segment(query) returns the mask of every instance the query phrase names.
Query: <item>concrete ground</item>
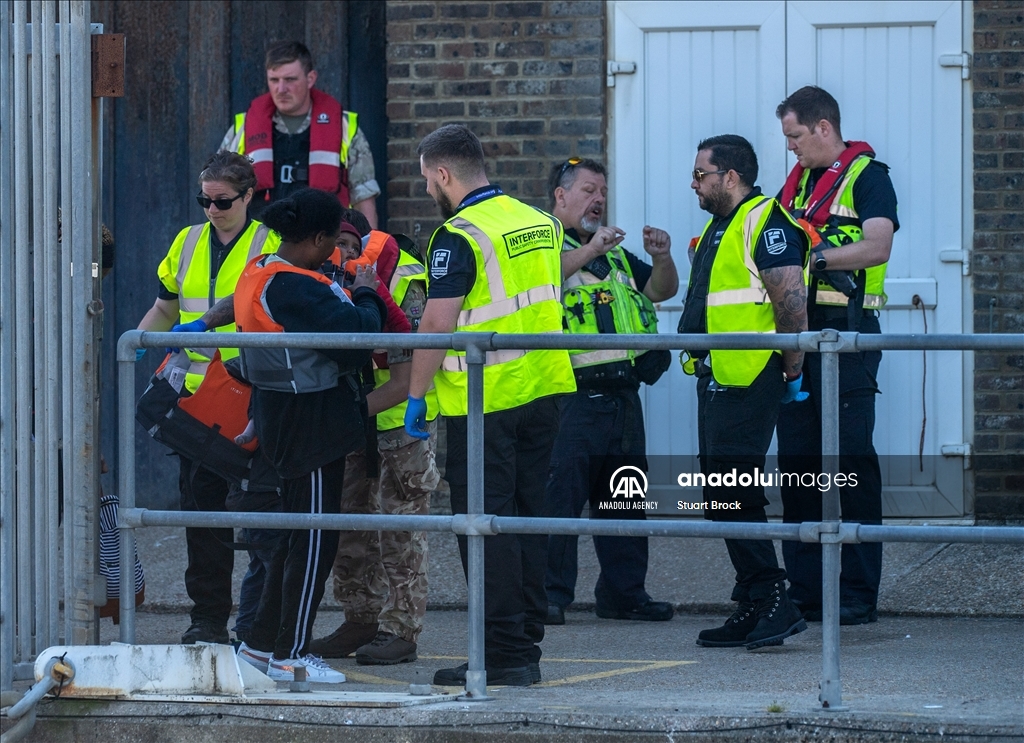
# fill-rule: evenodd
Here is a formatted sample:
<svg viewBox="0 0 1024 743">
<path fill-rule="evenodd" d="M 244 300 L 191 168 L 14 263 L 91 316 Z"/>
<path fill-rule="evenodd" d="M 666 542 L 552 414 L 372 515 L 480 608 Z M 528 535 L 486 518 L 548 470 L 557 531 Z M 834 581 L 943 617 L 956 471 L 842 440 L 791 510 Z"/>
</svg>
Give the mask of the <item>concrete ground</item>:
<svg viewBox="0 0 1024 743">
<path fill-rule="evenodd" d="M 780 647 L 758 650 L 700 648 L 693 642 L 700 629 L 720 624 L 732 609 L 727 600 L 733 576 L 720 540 L 652 539 L 647 590 L 657 599 L 671 601 L 681 612 L 669 623 L 638 623 L 598 619 L 591 610 L 597 567 L 589 537 L 580 539 L 579 602 L 567 614 L 567 625 L 550 628 L 543 644 L 542 683 L 529 688 L 494 688 L 494 702 L 446 702 L 399 709 L 300 706 L 61 702 L 44 705 L 31 740 L 223 740 L 227 739 L 395 741 L 546 740 L 584 741 L 785 739 L 790 740 L 1024 740 L 1024 551 L 1015 546 L 886 544 L 879 623 L 841 629 L 843 711 L 823 711 L 817 698 L 821 666 L 821 624 L 815 624 Z M 435 670 L 464 662 L 466 651 L 465 585 L 453 535 L 431 534 L 430 603 L 416 663 L 387 667 L 360 667 L 351 658 L 331 662 L 349 676 L 343 691 L 386 691 L 404 694 L 410 682 L 429 683 Z M 147 573 L 147 602 L 136 618 L 138 643 L 174 643 L 189 624 L 182 577 L 185 563 L 183 530 L 150 528 L 139 531 L 139 548 Z M 329 591 L 317 621 L 317 636 L 329 633 L 343 620 Z M 102 642 L 118 640 L 116 628 L 104 619 Z M 236 590 L 245 566 L 244 554 L 236 558 Z"/>
</svg>

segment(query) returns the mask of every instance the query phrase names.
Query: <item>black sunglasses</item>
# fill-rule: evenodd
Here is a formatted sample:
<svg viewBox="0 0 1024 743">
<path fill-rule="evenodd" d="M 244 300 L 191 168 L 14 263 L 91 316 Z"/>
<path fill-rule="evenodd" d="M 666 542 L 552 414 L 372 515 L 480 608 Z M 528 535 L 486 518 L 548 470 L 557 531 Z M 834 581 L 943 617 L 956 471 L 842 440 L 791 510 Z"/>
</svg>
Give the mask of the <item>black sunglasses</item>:
<svg viewBox="0 0 1024 743">
<path fill-rule="evenodd" d="M 574 157 L 565 161 L 562 165 L 555 183 L 560 183 L 562 178 L 570 167 L 574 167 L 582 162 L 582 158 Z"/>
<path fill-rule="evenodd" d="M 696 169 L 692 171 L 692 177 L 696 182 L 700 183 L 705 176 L 712 175 L 723 174 L 729 172 L 728 170 L 704 171 L 700 169 Z"/>
<path fill-rule="evenodd" d="M 244 196 L 248 192 L 238 193 L 235 197 L 228 199 L 223 198 L 217 199 L 211 199 L 200 192 L 196 197 L 197 202 L 204 210 L 208 209 L 214 204 L 219 210 L 224 211 L 230 209 L 233 203 Z"/>
</svg>

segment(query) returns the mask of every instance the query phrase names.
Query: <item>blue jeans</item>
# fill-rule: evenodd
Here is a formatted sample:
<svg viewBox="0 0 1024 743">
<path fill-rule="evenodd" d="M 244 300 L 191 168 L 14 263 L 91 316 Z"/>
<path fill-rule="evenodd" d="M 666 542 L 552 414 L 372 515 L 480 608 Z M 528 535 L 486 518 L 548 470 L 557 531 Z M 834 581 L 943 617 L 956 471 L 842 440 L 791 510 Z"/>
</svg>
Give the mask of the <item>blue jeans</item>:
<svg viewBox="0 0 1024 743">
<path fill-rule="evenodd" d="M 246 641 L 246 636 L 254 621 L 273 553 L 281 537 L 287 534 L 287 530 L 255 529 L 242 529 L 240 533 L 241 542 L 253 545 L 248 550 L 250 560 L 248 568 L 240 587 L 238 611 L 233 631 L 240 641 Z"/>
</svg>

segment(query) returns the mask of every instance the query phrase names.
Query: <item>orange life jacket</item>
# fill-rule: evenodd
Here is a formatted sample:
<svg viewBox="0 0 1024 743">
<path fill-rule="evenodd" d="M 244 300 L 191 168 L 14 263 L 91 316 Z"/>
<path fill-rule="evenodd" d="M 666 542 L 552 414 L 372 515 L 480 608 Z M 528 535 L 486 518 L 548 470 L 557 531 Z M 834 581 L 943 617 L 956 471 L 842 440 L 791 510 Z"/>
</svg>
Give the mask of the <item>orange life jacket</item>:
<svg viewBox="0 0 1024 743">
<path fill-rule="evenodd" d="M 243 348 L 240 353 L 243 376 L 253 385 L 263 389 L 299 394 L 324 390 L 336 386 L 340 373 L 336 362 L 313 349 L 265 348 Z M 268 284 L 278 273 L 293 273 L 305 276 L 330 287 L 341 301 L 351 302 L 350 293 L 319 272 L 297 267 L 274 255 L 259 256 L 247 265 L 237 283 L 234 298 L 236 329 L 240 332 L 284 332 L 283 326 L 273 319 L 266 304 L 264 295 Z"/>
</svg>

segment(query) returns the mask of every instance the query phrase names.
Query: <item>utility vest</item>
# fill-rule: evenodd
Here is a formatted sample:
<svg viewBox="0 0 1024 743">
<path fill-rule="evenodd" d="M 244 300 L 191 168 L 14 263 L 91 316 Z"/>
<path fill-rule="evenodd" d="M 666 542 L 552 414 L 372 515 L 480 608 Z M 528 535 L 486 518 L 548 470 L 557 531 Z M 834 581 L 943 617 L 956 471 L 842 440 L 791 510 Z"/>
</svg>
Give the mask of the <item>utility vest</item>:
<svg viewBox="0 0 1024 743">
<path fill-rule="evenodd" d="M 308 172 L 287 174 L 295 181 L 307 181 L 310 187 L 336 194 L 343 207 L 349 207 L 349 190 L 346 165 L 350 148 L 356 132 L 358 117 L 356 113 L 342 110 L 340 103 L 332 97 L 314 88 L 310 90 L 312 105 L 309 130 L 310 142 L 308 157 Z M 276 109 L 270 94 L 266 93 L 253 100 L 247 112 L 235 114 L 234 128 L 238 154 L 247 155 L 252 160 L 257 179 L 256 191 L 270 191 L 283 174 L 274 172 L 273 132 L 275 128 L 272 119 Z"/>
<path fill-rule="evenodd" d="M 477 273 L 471 290 L 464 299 L 454 332 L 535 333 L 562 333 L 560 293 L 561 276 L 559 256 L 564 233 L 559 221 L 547 213 L 502 194 L 466 206 L 440 227 L 464 238 L 473 251 Z M 519 407 L 544 396 L 574 392 L 576 388 L 572 367 L 565 350 L 503 350 L 487 352 L 484 368 L 484 412 L 489 413 Z M 449 350 L 434 381 L 442 415 L 463 416 L 467 414 L 468 365 L 463 351 Z"/>
<path fill-rule="evenodd" d="M 426 271 L 422 264 L 404 251 L 400 251 L 397 265 L 390 282 L 389 290 L 396 304 L 401 306 L 412 283 L 416 281 L 427 282 Z M 404 420 L 408 402 L 403 402 L 376 415 L 378 431 L 386 431 L 404 426 Z M 439 412 L 439 406 L 436 389 L 432 386 L 425 395 L 427 407 L 427 420 L 434 420 Z M 374 364 L 374 376 L 375 388 L 379 388 L 390 379 L 390 370 L 386 368 L 379 368 Z"/>
<path fill-rule="evenodd" d="M 771 197 L 753 198 L 740 206 L 723 234 L 712 264 L 706 301 L 706 324 L 708 333 L 776 333 L 774 310 L 754 260 L 756 245 L 777 202 Z M 777 350 L 718 350 L 710 350 L 710 366 L 715 380 L 724 387 L 749 387 Z M 705 227 L 697 246 L 697 252 L 705 248 L 705 241 L 710 238 L 711 219 Z M 799 226 L 784 210 L 779 209 L 798 230 Z M 692 367 L 684 366 L 684 370 L 692 374 Z"/>
<path fill-rule="evenodd" d="M 264 390 L 300 394 L 321 391 L 335 387 L 344 373 L 335 361 L 313 349 L 267 348 L 243 348 L 240 354 L 243 377 L 253 385 Z M 346 292 L 321 273 L 297 267 L 275 256 L 255 259 L 247 265 L 239 279 L 235 294 L 235 318 L 239 332 L 284 332 L 284 327 L 274 320 L 266 303 L 265 292 L 268 284 L 276 274 L 286 272 L 304 275 L 330 287 L 340 301 L 352 303 Z"/>
<path fill-rule="evenodd" d="M 623 333 L 628 334 L 657 334 L 657 315 L 653 304 L 637 287 L 625 252 L 617 246 L 605 254 L 612 271 L 603 279 L 583 267 L 565 280 L 562 285 L 563 325 L 565 332 L 573 334 Z M 569 350 L 570 359 L 580 381 L 582 368 L 618 362 L 632 367 L 635 361 L 645 351 L 607 350 Z M 564 240 L 563 250 L 574 250 L 580 248 L 580 243 L 567 235 Z"/>
<path fill-rule="evenodd" d="M 247 263 L 261 254 L 277 252 L 281 237 L 259 222 L 253 220 L 239 237 L 221 265 L 215 277 L 211 277 L 211 263 L 210 222 L 189 227 L 180 231 L 158 269 L 159 278 L 166 288 L 178 294 L 180 322 L 184 324 L 198 319 L 219 301 L 235 293 L 237 282 Z M 201 383 L 214 349 L 186 349 L 192 363 L 185 379 L 186 388 L 194 393 Z M 220 348 L 221 358 L 225 361 L 238 355 L 238 350 L 233 348 Z M 215 328 L 216 332 L 234 332 L 235 324 Z"/>
<path fill-rule="evenodd" d="M 824 227 L 820 228 L 822 240 L 836 247 L 863 240 L 862 223 L 856 211 L 853 196 L 853 187 L 857 178 L 871 162 L 872 158 L 866 155 L 857 158 L 849 167 L 836 188 L 834 197 L 829 206 L 829 215 Z M 888 263 L 865 269 L 865 291 L 863 308 L 876 310 L 881 309 L 887 301 L 883 286 Z M 809 275 L 809 282 L 817 281 L 816 305 L 847 307 L 848 299 L 845 294 L 828 284 Z M 807 186 L 810 174 L 808 170 L 803 173 L 790 211 L 795 218 L 801 218 L 810 196 Z"/>
</svg>

